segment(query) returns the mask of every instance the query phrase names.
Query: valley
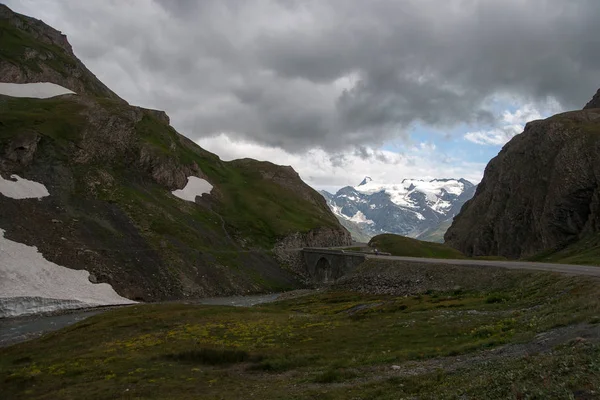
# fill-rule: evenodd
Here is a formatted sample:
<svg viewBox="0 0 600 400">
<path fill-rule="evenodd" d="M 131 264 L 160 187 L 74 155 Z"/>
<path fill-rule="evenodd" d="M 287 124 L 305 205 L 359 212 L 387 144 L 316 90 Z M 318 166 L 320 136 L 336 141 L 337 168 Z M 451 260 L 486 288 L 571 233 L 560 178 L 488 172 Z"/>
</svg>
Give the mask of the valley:
<svg viewBox="0 0 600 400">
<path fill-rule="evenodd" d="M 280 31 L 231 47 L 225 35 L 203 49 L 201 37 L 182 34 L 157 58 L 144 35 L 127 36 L 123 49 L 135 42 L 147 47 L 139 61 L 149 69 L 126 71 L 129 81 L 114 92 L 83 64 L 61 31 L 0 4 L 0 398 L 5 399 L 462 399 L 600 399 L 600 89 L 584 108 L 543 118 L 528 104 L 517 110 L 500 103 L 507 98 L 479 96 L 441 80 L 434 85 L 454 92 L 447 100 L 426 102 L 428 73 L 413 77 L 417 85 L 383 83 L 384 71 L 368 78 L 352 67 L 327 85 L 328 73 L 315 73 L 318 91 L 303 99 L 309 79 L 296 75 L 296 68 L 314 68 L 305 46 L 292 47 L 300 58 L 272 60 L 255 74 L 203 75 L 221 51 L 228 56 L 218 73 L 234 68 L 233 55 L 257 51 L 239 64 L 268 58 L 254 46 L 260 42 L 279 47 Z M 143 92 L 151 106 L 155 93 L 167 96 L 174 124 L 190 130 L 180 134 L 165 111 L 130 105 L 119 93 Z M 460 143 L 441 130 L 437 116 L 465 130 L 471 124 L 505 123 L 504 128 L 464 132 Z M 488 108 L 460 114 L 461 97 L 471 93 L 475 102 L 505 110 L 497 122 Z M 375 176 L 332 193 L 314 188 L 331 187 L 352 175 L 350 169 Z M 232 136 L 227 148 L 239 158 L 223 158 L 199 145 Z M 201 93 L 175 90 L 187 73 L 208 80 Z M 132 25 L 158 14 L 172 19 L 171 2 L 151 2 L 152 12 L 130 21 Z M 179 47 L 211 54 L 194 63 L 169 58 Z M 412 92 L 420 106 L 405 112 L 406 101 L 394 102 L 390 91 Z M 247 158 L 258 150 L 266 158 L 274 154 L 295 167 Z M 487 152 L 473 147 L 503 142 L 484 170 Z M 369 56 L 378 67 L 402 64 L 404 57 L 391 59 Z M 153 79 L 162 69 L 183 64 L 167 81 Z M 383 100 L 371 97 L 370 84 L 387 90 Z M 284 80 L 292 79 L 294 99 L 285 99 Z M 377 122 L 387 115 L 402 119 L 405 124 Z M 447 153 L 442 159 L 431 137 L 437 138 Z M 221 84 L 230 88 L 226 94 L 210 92 Z M 243 37 L 241 26 L 222 24 Z M 322 114 L 326 109 L 338 113 L 332 120 Z M 353 152 L 337 152 L 346 141 Z M 347 49 L 335 45 L 335 59 Z M 100 41 L 86 56 L 107 45 Z M 247 107 L 260 102 L 256 115 Z M 218 14 L 233 12 L 225 5 Z"/>
<path fill-rule="evenodd" d="M 237 398 L 241 396 L 270 399 L 319 397 L 328 399 L 347 398 L 348 394 L 360 399 L 409 397 L 428 398 L 457 398 L 463 395 L 496 399 L 535 393 L 539 396 L 561 398 L 576 393 L 591 395 L 600 388 L 597 364 L 600 335 L 597 280 L 533 272 L 495 270 L 491 273 L 475 276 L 467 270 L 452 288 L 417 290 L 390 285 L 390 293 L 350 292 L 343 282 L 327 291 L 250 308 L 177 304 L 137 305 L 93 316 L 77 324 L 34 341 L 0 349 L 0 378 L 4 383 L 4 392 L 11 398 L 69 398 L 84 391 L 90 399 L 126 396 L 149 398 Z M 377 262 L 365 266 L 373 275 L 381 275 L 386 262 Z"/>
</svg>

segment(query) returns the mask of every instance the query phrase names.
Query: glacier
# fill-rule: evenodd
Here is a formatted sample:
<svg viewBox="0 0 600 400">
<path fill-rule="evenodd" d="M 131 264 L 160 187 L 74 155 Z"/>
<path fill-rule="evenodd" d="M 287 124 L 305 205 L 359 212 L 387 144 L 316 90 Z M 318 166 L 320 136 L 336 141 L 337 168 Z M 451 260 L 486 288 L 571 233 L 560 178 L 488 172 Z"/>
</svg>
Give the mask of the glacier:
<svg viewBox="0 0 600 400">
<path fill-rule="evenodd" d="M 367 177 L 359 185 L 353 187 L 356 191 L 365 194 L 372 194 L 380 192 L 385 192 L 393 203 L 399 206 L 411 208 L 416 208 L 419 206 L 410 196 L 412 193 L 419 192 L 425 195 L 426 200 L 429 206 L 440 211 L 451 206 L 448 202 L 439 203 L 444 192 L 453 195 L 458 196 L 465 191 L 465 183 L 457 179 L 435 179 L 430 181 L 414 179 L 403 179 L 400 184 L 383 184 L 375 182 L 371 178 Z"/>
<path fill-rule="evenodd" d="M 381 183 L 367 176 L 356 186 L 345 186 L 334 194 L 322 192 L 330 208 L 343 225 L 363 238 L 383 233 L 393 233 L 418 238 L 427 237 L 433 232 L 437 232 L 438 227 L 446 226 L 459 211 L 464 203 L 473 196 L 476 186 L 464 179 L 435 179 L 431 180 L 413 179 L 403 179 L 393 183 Z M 438 235 L 434 240 L 440 240 Z"/>
</svg>

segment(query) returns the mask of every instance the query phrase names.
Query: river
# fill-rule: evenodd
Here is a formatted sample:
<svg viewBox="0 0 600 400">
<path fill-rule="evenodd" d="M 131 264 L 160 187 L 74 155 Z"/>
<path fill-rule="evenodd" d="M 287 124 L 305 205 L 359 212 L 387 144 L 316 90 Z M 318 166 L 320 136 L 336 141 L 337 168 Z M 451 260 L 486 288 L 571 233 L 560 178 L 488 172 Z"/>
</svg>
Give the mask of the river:
<svg viewBox="0 0 600 400">
<path fill-rule="evenodd" d="M 0 319 L 0 347 L 4 347 L 38 337 L 48 332 L 54 331 L 81 321 L 89 317 L 114 309 L 114 307 L 89 309 L 77 311 L 69 311 L 59 315 L 38 315 Z M 250 307 L 258 304 L 272 302 L 278 298 L 281 294 L 277 293 L 275 294 L 244 296 L 221 297 L 207 298 L 190 301 L 186 301 L 187 304 L 214 305 L 223 305 L 245 307 Z"/>
</svg>

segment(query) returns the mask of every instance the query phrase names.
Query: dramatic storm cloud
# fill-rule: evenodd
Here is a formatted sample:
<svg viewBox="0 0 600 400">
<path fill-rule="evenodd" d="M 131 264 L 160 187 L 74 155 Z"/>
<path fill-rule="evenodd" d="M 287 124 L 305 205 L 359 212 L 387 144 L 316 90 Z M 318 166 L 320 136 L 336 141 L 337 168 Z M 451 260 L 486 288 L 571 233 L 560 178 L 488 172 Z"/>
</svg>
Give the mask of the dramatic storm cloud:
<svg viewBox="0 0 600 400">
<path fill-rule="evenodd" d="M 280 149 L 282 154 L 307 154 L 316 149 L 327 153 L 332 167 L 346 156 L 386 163 L 379 149 L 393 141 L 405 153 L 424 140 L 415 137 L 415 131 L 428 132 L 439 147 L 432 163 L 457 152 L 444 144 L 456 140 L 466 145 L 501 145 L 518 133 L 524 122 L 519 116 L 545 117 L 545 112 L 581 108 L 600 85 L 600 53 L 598 49 L 600 0 L 328 0 L 197 0 L 137 0 L 127 1 L 85 0 L 36 1 L 18 0 L 6 2 L 17 11 L 37 17 L 67 33 L 76 53 L 102 80 L 129 102 L 168 111 L 176 128 L 189 137 L 222 149 L 226 143 L 250 143 L 263 149 Z"/>
</svg>

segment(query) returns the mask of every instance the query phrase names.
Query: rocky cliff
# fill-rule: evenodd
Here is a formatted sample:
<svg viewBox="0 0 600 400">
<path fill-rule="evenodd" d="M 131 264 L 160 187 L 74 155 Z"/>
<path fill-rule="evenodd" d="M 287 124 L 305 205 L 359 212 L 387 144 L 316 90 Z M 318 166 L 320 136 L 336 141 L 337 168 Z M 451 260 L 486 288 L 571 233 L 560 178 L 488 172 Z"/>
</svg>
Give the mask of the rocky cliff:
<svg viewBox="0 0 600 400">
<path fill-rule="evenodd" d="M 321 196 L 303 182 L 292 168 L 250 160 L 224 162 L 174 130 L 164 112 L 130 106 L 99 81 L 74 55 L 64 35 L 37 20 L 16 14 L 0 4 L 0 81 L 11 83 L 51 82 L 65 87 L 77 93 L 44 99 L 0 96 L 0 178 L 7 182 L 13 174 L 44 185 L 50 194 L 42 198 L 15 199 L 0 193 L 0 225 L 7 239 L 38 248 L 46 259 L 64 267 L 89 270 L 92 281 L 110 283 L 120 295 L 133 299 L 147 300 L 248 293 L 297 287 L 298 279 L 278 263 L 271 249 L 301 243 L 324 246 L 348 244 L 349 236 L 329 210 Z M 171 193 L 187 186 L 189 177 L 197 177 L 211 187 L 211 191 L 186 201 Z"/>
<path fill-rule="evenodd" d="M 589 109 L 600 108 L 600 89 L 599 89 L 590 101 L 585 105 L 584 110 Z"/>
<path fill-rule="evenodd" d="M 474 198 L 465 204 L 445 236 L 446 243 L 469 255 L 498 255 L 512 258 L 527 257 L 543 251 L 555 251 L 600 230 L 600 114 L 598 93 L 584 110 L 564 113 L 546 119 L 528 123 L 523 133 L 514 137 L 486 167 L 483 179 L 476 191 Z"/>
</svg>

